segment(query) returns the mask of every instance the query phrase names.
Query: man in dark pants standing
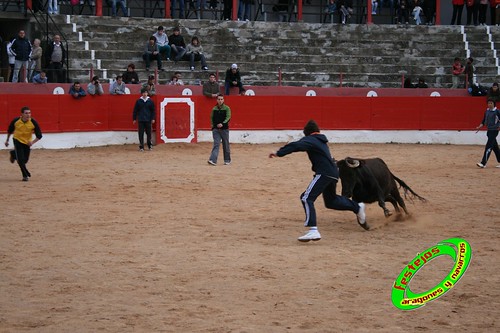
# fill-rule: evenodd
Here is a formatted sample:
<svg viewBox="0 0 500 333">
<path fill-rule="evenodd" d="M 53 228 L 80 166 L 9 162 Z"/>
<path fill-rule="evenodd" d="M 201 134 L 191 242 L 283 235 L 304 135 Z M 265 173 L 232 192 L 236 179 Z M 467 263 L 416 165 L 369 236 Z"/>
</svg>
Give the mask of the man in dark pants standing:
<svg viewBox="0 0 500 333">
<path fill-rule="evenodd" d="M 477 165 L 480 168 L 485 168 L 492 151 L 494 152 L 498 163 L 500 163 L 500 150 L 496 139 L 499 133 L 500 127 L 500 111 L 496 108 L 494 99 L 490 98 L 487 101 L 488 108 L 485 112 L 483 119 L 480 125 L 475 129 L 479 130 L 483 126 L 487 126 L 487 141 L 484 152 L 481 162 L 478 162 Z M 495 167 L 500 168 L 500 164 Z"/>
<path fill-rule="evenodd" d="M 133 114 L 133 122 L 135 125 L 138 121 L 138 133 L 140 145 L 139 146 L 139 151 L 144 152 L 144 132 L 146 132 L 147 140 L 148 150 L 152 150 L 152 126 L 155 122 L 155 106 L 153 102 L 148 95 L 148 90 L 145 88 L 141 88 L 141 97 L 137 101 L 134 107 Z"/>
<path fill-rule="evenodd" d="M 48 72 L 48 79 L 49 83 L 65 83 L 65 74 L 63 66 L 66 58 L 66 51 L 62 43 L 59 35 L 55 35 L 52 43 L 49 43 L 45 56 Z"/>
<path fill-rule="evenodd" d="M 350 210 L 356 214 L 358 222 L 365 230 L 369 229 L 366 219 L 364 203 L 358 203 L 346 197 L 336 194 L 336 187 L 339 177 L 338 168 L 335 161 L 332 157 L 328 147 L 328 141 L 325 135 L 321 134 L 318 126 L 314 120 L 310 120 L 305 126 L 303 131 L 305 136 L 299 140 L 288 144 L 282 147 L 275 153 L 270 153 L 269 158 L 282 157 L 295 152 L 306 151 L 311 162 L 314 174 L 313 179 L 307 188 L 301 195 L 301 201 L 304 208 L 306 217 L 304 225 L 310 228 L 306 234 L 298 238 L 299 241 L 306 242 L 311 240 L 316 241 L 320 240 L 321 236 L 317 227 L 316 215 L 314 203 L 319 195 L 323 194 L 325 206 L 330 209 L 341 210 Z"/>
<path fill-rule="evenodd" d="M 5 146 L 8 147 L 10 137 L 13 133 L 14 150 L 10 151 L 10 162 L 13 163 L 16 159 L 21 170 L 23 178 L 21 179 L 24 181 L 28 181 L 31 175 L 26 166 L 29 160 L 31 147 L 42 138 L 42 132 L 36 120 L 31 118 L 31 111 L 29 107 L 26 106 L 21 108 L 21 116 L 14 119 L 9 125 L 7 138 L 5 142 Z M 32 141 L 32 134 L 35 134 L 36 138 Z"/>
</svg>

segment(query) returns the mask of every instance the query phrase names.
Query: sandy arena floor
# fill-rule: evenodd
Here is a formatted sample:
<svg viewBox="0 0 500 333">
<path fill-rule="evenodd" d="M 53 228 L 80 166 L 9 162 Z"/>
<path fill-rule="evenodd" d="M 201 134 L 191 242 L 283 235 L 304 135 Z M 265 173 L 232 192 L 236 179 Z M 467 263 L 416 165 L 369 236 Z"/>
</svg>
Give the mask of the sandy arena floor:
<svg viewBox="0 0 500 333">
<path fill-rule="evenodd" d="M 211 143 L 159 145 L 151 152 L 138 153 L 136 145 L 64 150 L 34 150 L 29 165 L 33 177 L 28 183 L 22 182 L 18 166 L 9 164 L 7 151 L 2 151 L 0 237 L 0 332 L 372 332 L 500 332 L 500 212 L 499 197 L 500 173 L 493 156 L 486 170 L 474 166 L 481 156 L 484 146 L 331 144 L 332 153 L 338 159 L 348 156 L 383 158 L 395 174 L 404 180 L 418 193 L 428 199 L 428 203 L 406 202 L 412 216 L 404 221 L 384 217 L 382 210 L 374 203 L 366 209 L 372 231 L 364 231 L 356 222 L 354 214 L 325 209 L 321 197 L 317 202 L 318 223 L 323 239 L 317 242 L 301 243 L 295 239 L 304 233 L 302 207 L 298 198 L 313 176 L 307 156 L 301 152 L 279 159 L 266 158 L 281 145 L 232 145 L 233 165 L 212 167 L 207 164 Z M 417 310 L 401 311 L 391 304 L 391 287 L 404 266 L 418 253 L 450 237 L 463 237 L 472 245 L 473 257 L 470 267 L 458 284 L 444 296 Z M 422 292 L 432 287 L 448 273 L 454 263 L 449 257 L 440 257 L 423 269 L 412 282 L 412 291 Z"/>
</svg>

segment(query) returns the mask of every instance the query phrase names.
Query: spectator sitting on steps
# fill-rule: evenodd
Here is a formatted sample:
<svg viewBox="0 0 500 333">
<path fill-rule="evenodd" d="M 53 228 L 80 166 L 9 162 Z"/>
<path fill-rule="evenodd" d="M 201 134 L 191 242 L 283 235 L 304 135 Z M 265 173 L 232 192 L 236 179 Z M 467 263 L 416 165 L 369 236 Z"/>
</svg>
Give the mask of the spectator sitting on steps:
<svg viewBox="0 0 500 333">
<path fill-rule="evenodd" d="M 151 61 L 156 59 L 157 61 L 158 70 L 159 70 L 163 71 L 161 58 L 161 54 L 160 54 L 158 45 L 156 41 L 156 37 L 152 36 L 151 35 L 148 42 L 145 47 L 143 55 L 143 59 L 145 62 L 146 67 L 146 71 L 149 71 Z"/>
<path fill-rule="evenodd" d="M 182 60 L 182 59 L 186 52 L 186 47 L 185 42 L 183 37 L 180 33 L 180 28 L 176 26 L 173 30 L 173 34 L 169 36 L 168 40 L 171 48 L 175 56 L 174 61 L 176 62 Z"/>
<path fill-rule="evenodd" d="M 124 83 L 127 84 L 139 84 L 139 78 L 137 73 L 135 70 L 135 66 L 133 63 L 129 63 L 127 67 L 127 71 L 123 73 L 122 78 Z"/>
<path fill-rule="evenodd" d="M 423 78 L 419 78 L 417 83 L 416 88 L 428 88 L 428 86 L 424 79 Z"/>
<path fill-rule="evenodd" d="M 225 95 L 229 95 L 230 93 L 230 88 L 233 87 L 238 87 L 239 89 L 239 94 L 244 95 L 245 91 L 245 90 L 241 81 L 241 77 L 237 64 L 232 64 L 230 68 L 226 70 L 225 83 Z"/>
<path fill-rule="evenodd" d="M 203 53 L 203 49 L 199 41 L 198 37 L 194 36 L 195 37 L 192 37 L 191 43 L 187 46 L 186 51 L 186 55 L 189 57 L 190 61 L 190 69 L 192 72 L 195 68 L 195 61 L 201 61 L 201 64 L 202 70 L 208 70 L 208 68 L 206 62 L 205 56 Z"/>
<path fill-rule="evenodd" d="M 164 33 L 164 27 L 160 25 L 157 29 L 157 31 L 153 35 L 156 39 L 158 46 L 158 47 L 160 54 L 165 54 L 165 57 L 166 61 L 170 61 L 171 52 L 171 48 L 169 44 L 168 36 Z"/>
</svg>

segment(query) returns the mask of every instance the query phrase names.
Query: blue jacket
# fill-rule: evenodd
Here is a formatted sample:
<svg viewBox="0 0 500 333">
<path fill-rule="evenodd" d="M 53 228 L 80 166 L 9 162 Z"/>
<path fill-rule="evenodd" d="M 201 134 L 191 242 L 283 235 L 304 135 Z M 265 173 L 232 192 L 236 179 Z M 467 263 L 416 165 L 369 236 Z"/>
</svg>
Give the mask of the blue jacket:
<svg viewBox="0 0 500 333">
<path fill-rule="evenodd" d="M 21 61 L 28 61 L 31 53 L 32 48 L 30 42 L 25 38 L 21 38 L 17 37 L 14 41 L 11 46 L 11 49 L 15 55 L 15 59 Z"/>
<path fill-rule="evenodd" d="M 496 107 L 492 110 L 487 109 L 485 112 L 483 119 L 481 123 L 482 124 L 486 126 L 488 130 L 499 130 L 500 128 L 500 109 L 499 111 Z"/>
<path fill-rule="evenodd" d="M 317 174 L 334 177 L 334 178 L 338 179 L 338 169 L 334 160 L 331 155 L 328 145 L 327 146 L 328 141 L 325 135 L 318 133 L 303 137 L 297 141 L 289 143 L 278 150 L 276 155 L 280 157 L 296 152 L 304 151 L 307 152 L 309 158 L 312 164 L 312 170 Z"/>
<path fill-rule="evenodd" d="M 149 97 L 145 100 L 142 97 L 137 100 L 133 110 L 133 118 L 134 122 L 136 120 L 140 122 L 150 122 L 155 119 L 155 106 L 153 102 Z"/>
</svg>

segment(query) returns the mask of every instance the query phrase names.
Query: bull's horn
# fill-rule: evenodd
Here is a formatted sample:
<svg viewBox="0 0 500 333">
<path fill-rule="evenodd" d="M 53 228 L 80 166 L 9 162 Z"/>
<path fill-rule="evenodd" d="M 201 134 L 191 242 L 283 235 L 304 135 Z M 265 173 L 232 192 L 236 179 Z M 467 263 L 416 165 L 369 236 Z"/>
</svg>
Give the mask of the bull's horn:
<svg viewBox="0 0 500 333">
<path fill-rule="evenodd" d="M 350 159 L 346 158 L 345 160 L 347 165 L 352 168 L 356 168 L 360 166 L 360 164 L 359 160 L 354 159 Z"/>
</svg>

